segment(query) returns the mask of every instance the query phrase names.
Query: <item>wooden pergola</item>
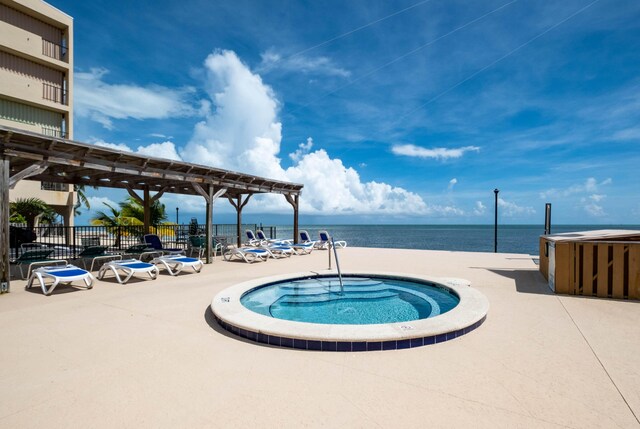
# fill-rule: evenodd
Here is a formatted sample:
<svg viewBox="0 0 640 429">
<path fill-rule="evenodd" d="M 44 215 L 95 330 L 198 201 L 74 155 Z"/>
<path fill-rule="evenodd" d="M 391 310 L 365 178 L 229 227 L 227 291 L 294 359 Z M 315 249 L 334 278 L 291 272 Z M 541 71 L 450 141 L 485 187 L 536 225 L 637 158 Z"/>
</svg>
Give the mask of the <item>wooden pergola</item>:
<svg viewBox="0 0 640 429">
<path fill-rule="evenodd" d="M 267 193 L 282 194 L 293 208 L 294 240 L 298 235 L 299 196 L 304 185 L 276 180 L 200 165 L 144 156 L 85 143 L 0 126 L 0 288 L 8 290 L 10 273 L 9 210 L 9 192 L 19 180 L 27 180 L 124 189 L 144 206 L 144 230 L 148 233 L 150 226 L 150 205 L 166 192 L 185 195 L 200 195 L 206 200 L 206 233 L 208 246 L 206 254 L 206 262 L 211 264 L 212 256 L 211 248 L 213 203 L 221 196 L 225 196 L 236 210 L 238 245 L 240 245 L 242 234 L 241 228 L 242 210 L 254 194 Z"/>
</svg>

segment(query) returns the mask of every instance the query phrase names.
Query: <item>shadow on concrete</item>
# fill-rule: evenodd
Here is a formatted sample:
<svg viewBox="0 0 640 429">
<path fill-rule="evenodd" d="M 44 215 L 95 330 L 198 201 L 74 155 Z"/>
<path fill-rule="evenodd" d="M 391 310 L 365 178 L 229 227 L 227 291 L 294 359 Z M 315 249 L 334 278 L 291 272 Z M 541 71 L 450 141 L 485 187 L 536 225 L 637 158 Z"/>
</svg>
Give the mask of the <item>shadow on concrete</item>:
<svg viewBox="0 0 640 429">
<path fill-rule="evenodd" d="M 85 288 L 81 287 L 74 287 L 74 285 L 62 284 L 58 284 L 49 296 L 61 295 L 74 292 L 91 291 Z M 45 296 L 39 283 L 35 283 L 31 288 L 25 288 L 25 292 L 33 293 Z"/>
<path fill-rule="evenodd" d="M 517 292 L 524 293 L 539 294 L 555 296 L 566 298 L 577 299 L 611 300 L 629 303 L 640 304 L 640 300 L 634 300 L 615 298 L 580 295 L 556 294 L 549 289 L 547 281 L 538 270 L 512 269 L 493 269 L 478 267 L 473 267 L 477 269 L 484 269 L 497 274 L 514 280 Z"/>
<path fill-rule="evenodd" d="M 551 295 L 555 295 L 549 288 L 547 282 L 542 275 L 537 269 L 502 269 L 478 267 L 471 267 L 477 269 L 483 269 L 507 278 L 514 279 L 516 290 L 521 293 Z"/>
<path fill-rule="evenodd" d="M 262 343 L 252 341 L 234 334 L 228 331 L 218 324 L 212 311 L 210 306 L 207 306 L 204 313 L 204 318 L 207 324 L 215 331 L 220 334 L 232 339 L 256 346 L 277 349 L 281 349 L 292 351 L 304 351 L 304 350 L 289 348 L 284 348 Z"/>
</svg>

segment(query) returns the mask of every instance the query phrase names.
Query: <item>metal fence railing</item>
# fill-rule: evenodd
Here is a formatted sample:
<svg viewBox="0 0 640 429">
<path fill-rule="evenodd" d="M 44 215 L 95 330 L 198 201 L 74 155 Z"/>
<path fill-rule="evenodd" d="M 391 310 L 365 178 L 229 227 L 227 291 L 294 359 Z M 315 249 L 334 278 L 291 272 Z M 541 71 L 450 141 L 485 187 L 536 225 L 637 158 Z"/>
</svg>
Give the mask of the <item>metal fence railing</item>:
<svg viewBox="0 0 640 429">
<path fill-rule="evenodd" d="M 12 257 L 18 257 L 23 251 L 24 243 L 36 243 L 55 249 L 55 258 L 70 259 L 86 246 L 95 245 L 108 246 L 109 251 L 122 252 L 134 245 L 142 242 L 145 228 L 141 225 L 117 226 L 76 226 L 70 227 L 59 225 L 38 225 L 30 231 L 24 224 L 10 224 L 10 244 Z M 183 224 L 179 225 L 169 224 L 152 226 L 150 232 L 159 236 L 165 247 L 178 247 L 187 249 L 189 244 L 189 236 L 205 234 L 205 225 Z M 237 224 L 213 224 L 212 229 L 212 235 L 233 244 L 237 241 Z M 261 227 L 267 236 L 275 239 L 277 231 L 275 226 L 264 226 L 256 224 L 243 224 L 241 228 L 242 234 L 247 229 L 255 230 Z M 243 235 L 242 241 L 246 240 Z"/>
</svg>

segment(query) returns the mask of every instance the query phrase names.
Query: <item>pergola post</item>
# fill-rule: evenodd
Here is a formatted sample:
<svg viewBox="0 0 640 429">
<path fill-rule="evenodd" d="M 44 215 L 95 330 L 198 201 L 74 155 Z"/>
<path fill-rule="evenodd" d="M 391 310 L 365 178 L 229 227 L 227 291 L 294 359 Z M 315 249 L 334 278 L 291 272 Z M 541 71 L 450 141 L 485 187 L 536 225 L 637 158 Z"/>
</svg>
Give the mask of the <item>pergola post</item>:
<svg viewBox="0 0 640 429">
<path fill-rule="evenodd" d="M 203 188 L 197 183 L 191 183 L 194 189 L 205 198 L 206 204 L 206 229 L 205 227 L 206 235 L 206 263 L 209 264 L 212 262 L 212 236 L 213 214 L 213 205 L 216 199 L 223 195 L 227 190 L 227 188 L 223 188 L 214 193 L 214 185 L 208 185 L 208 192 L 205 192 Z"/>
<path fill-rule="evenodd" d="M 237 235 L 237 246 L 241 248 L 242 242 L 242 210 L 248 202 L 252 195 L 248 193 L 243 203 L 242 197 L 242 193 L 237 196 L 237 201 L 233 201 L 232 197 L 228 196 L 227 197 L 229 201 L 236 210 L 237 214 L 237 229 L 236 227 Z"/>
<path fill-rule="evenodd" d="M 10 215 L 9 204 L 10 172 L 10 162 L 8 158 L 3 157 L 0 161 L 0 293 L 9 292 L 10 288 L 10 237 L 9 219 Z"/>
<path fill-rule="evenodd" d="M 145 185 L 143 192 L 143 198 L 144 220 L 144 227 L 143 225 L 144 234 L 150 234 L 151 219 L 150 200 L 150 196 L 149 187 Z"/>
<path fill-rule="evenodd" d="M 150 190 L 148 185 L 145 185 L 143 189 L 143 199 L 129 186 L 126 187 L 127 191 L 131 197 L 143 206 L 144 214 L 144 224 L 143 228 L 144 234 L 150 234 L 151 214 L 151 204 L 160 198 L 165 192 L 169 188 L 164 187 L 157 192 L 153 197 L 150 197 Z"/>
<path fill-rule="evenodd" d="M 292 205 L 294 211 L 293 226 L 294 244 L 298 244 L 299 226 L 299 194 L 294 194 L 296 195 L 291 196 L 291 194 L 284 194 L 285 197 L 288 203 Z"/>
</svg>

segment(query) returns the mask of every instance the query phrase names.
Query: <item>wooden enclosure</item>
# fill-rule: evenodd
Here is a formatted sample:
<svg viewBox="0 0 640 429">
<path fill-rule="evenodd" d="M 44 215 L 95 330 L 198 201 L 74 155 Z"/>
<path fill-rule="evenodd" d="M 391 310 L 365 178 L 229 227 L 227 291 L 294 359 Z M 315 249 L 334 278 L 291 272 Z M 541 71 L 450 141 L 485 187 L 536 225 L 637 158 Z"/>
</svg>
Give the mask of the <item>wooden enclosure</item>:
<svg viewBox="0 0 640 429">
<path fill-rule="evenodd" d="M 591 231 L 583 233 L 562 234 L 554 236 L 541 236 L 540 241 L 540 271 L 549 282 L 549 286 L 555 293 L 625 299 L 640 299 L 640 231 L 627 231 L 616 233 L 612 231 Z"/>
</svg>

